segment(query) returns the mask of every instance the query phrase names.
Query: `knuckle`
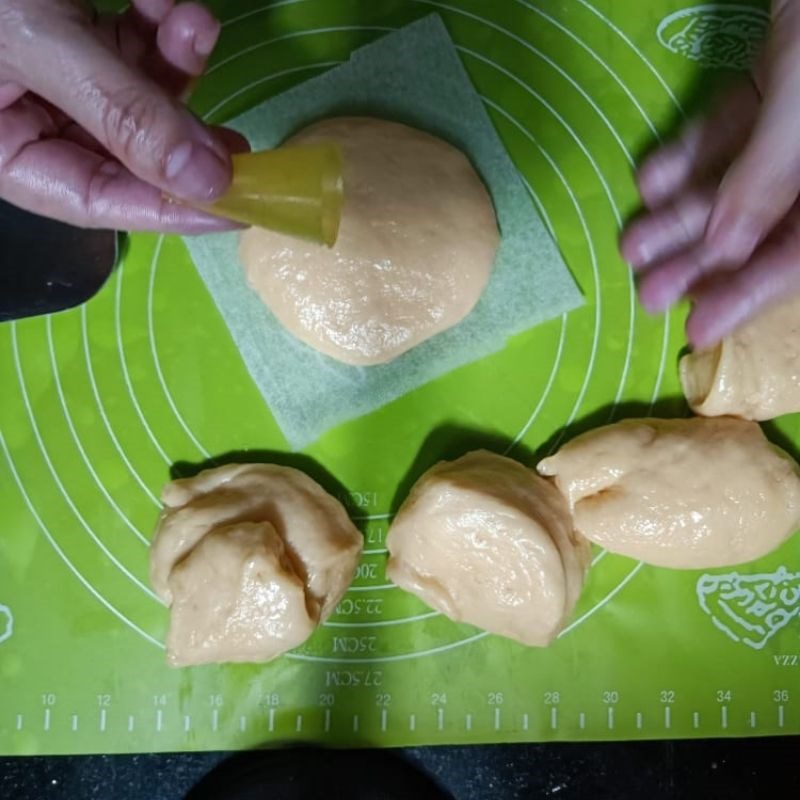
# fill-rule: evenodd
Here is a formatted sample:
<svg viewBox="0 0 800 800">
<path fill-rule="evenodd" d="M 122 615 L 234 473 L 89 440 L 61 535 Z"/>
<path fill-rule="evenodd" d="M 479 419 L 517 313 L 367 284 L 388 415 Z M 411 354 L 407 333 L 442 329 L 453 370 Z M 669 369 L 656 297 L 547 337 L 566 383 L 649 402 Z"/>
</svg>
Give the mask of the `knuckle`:
<svg viewBox="0 0 800 800">
<path fill-rule="evenodd" d="M 117 162 L 106 159 L 100 159 L 97 163 L 85 182 L 81 202 L 83 216 L 89 226 L 98 226 L 108 222 L 115 209 L 114 200 L 110 191 L 111 186 L 124 170 Z"/>
<path fill-rule="evenodd" d="M 0 30 L 7 41 L 10 35 L 19 41 L 31 43 L 52 40 L 63 34 L 64 28 L 77 27 L 86 28 L 90 21 L 86 3 L 67 0 L 55 0 L 51 3 L 44 0 L 4 0 L 0 5 Z"/>
<path fill-rule="evenodd" d="M 165 154 L 166 138 L 164 133 L 165 117 L 168 111 L 160 98 L 144 91 L 137 87 L 129 87 L 112 92 L 105 98 L 102 120 L 104 138 L 110 150 L 126 163 L 147 167 L 141 163 L 143 155 L 149 163 L 160 163 Z"/>
</svg>

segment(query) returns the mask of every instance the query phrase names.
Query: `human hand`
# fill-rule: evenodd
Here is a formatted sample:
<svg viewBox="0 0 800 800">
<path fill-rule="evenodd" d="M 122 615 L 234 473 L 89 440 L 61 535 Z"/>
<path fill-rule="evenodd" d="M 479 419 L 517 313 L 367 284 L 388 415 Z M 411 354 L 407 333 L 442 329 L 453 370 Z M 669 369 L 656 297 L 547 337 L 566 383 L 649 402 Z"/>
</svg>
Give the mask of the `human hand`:
<svg viewBox="0 0 800 800">
<path fill-rule="evenodd" d="M 687 325 L 687 337 L 696 348 L 710 347 L 764 307 L 800 289 L 800 51 L 800 4 L 794 0 L 773 0 L 771 34 L 755 77 L 734 88 L 708 117 L 689 125 L 678 139 L 663 146 L 645 161 L 638 173 L 638 184 L 647 212 L 628 226 L 621 241 L 622 255 L 640 275 L 639 293 L 642 304 L 651 312 L 663 311 L 686 295 L 694 301 Z"/>
<path fill-rule="evenodd" d="M 209 202 L 224 192 L 231 180 L 230 153 L 247 149 L 247 142 L 230 130 L 209 128 L 200 123 L 178 100 L 193 77 L 201 74 L 218 37 L 221 26 L 204 6 L 190 1 L 176 6 L 174 0 L 133 0 L 130 10 L 119 16 L 94 17 L 81 0 L 0 0 L 0 197 L 20 207 L 79 226 L 191 233 L 229 229 L 231 223 L 166 199 L 165 193 L 186 201 Z"/>
</svg>

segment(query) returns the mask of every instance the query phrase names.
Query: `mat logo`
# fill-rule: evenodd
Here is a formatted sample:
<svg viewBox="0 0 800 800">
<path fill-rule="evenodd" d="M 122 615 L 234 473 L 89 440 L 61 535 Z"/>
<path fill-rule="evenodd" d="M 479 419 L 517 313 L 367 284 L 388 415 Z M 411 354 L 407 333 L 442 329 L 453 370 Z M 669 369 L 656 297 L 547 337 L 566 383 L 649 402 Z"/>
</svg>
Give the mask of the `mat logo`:
<svg viewBox="0 0 800 800">
<path fill-rule="evenodd" d="M 800 615 L 800 572 L 791 573 L 782 565 L 776 572 L 763 574 L 741 575 L 735 572 L 717 575 L 703 574 L 695 585 L 700 606 L 711 618 L 714 625 L 735 641 L 740 642 L 754 649 L 762 649 L 771 637 Z"/>
<path fill-rule="evenodd" d="M 7 606 L 0 604 L 0 644 L 9 639 L 13 633 L 13 616 L 10 609 Z"/>
<path fill-rule="evenodd" d="M 674 53 L 682 55 L 707 67 L 746 70 L 751 66 L 769 27 L 769 14 L 761 9 L 736 4 L 730 5 L 705 4 L 679 10 L 665 17 L 658 26 L 657 35 L 661 44 Z"/>
</svg>

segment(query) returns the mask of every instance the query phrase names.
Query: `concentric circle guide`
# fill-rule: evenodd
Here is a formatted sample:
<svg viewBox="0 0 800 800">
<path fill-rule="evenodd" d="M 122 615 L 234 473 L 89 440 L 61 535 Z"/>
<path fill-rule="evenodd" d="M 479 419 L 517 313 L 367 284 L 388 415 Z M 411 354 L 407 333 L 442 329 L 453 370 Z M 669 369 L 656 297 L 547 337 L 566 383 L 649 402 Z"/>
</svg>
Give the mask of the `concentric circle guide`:
<svg viewBox="0 0 800 800">
<path fill-rule="evenodd" d="M 511 110 L 490 97 L 482 97 L 487 109 L 516 129 L 548 164 L 565 190 L 575 212 L 590 260 L 595 298 L 592 344 L 582 383 L 563 425 L 567 428 L 580 414 L 593 373 L 604 320 L 597 249 L 579 198 L 557 160 Z M 11 340 L 17 377 L 34 440 L 48 468 L 48 473 L 86 535 L 125 580 L 133 583 L 151 602 L 159 602 L 147 584 L 122 562 L 81 513 L 56 467 L 40 431 L 34 404 L 29 396 L 18 344 L 18 326 L 11 322 Z M 609 132 L 627 163 L 633 165 L 633 158 L 612 121 L 576 76 L 521 36 L 484 17 L 445 2 L 414 0 L 419 6 L 468 19 L 522 47 L 539 63 L 565 79 Z M 458 41 L 456 47 L 467 65 L 474 60 L 521 88 L 541 109 L 557 121 L 594 174 L 618 227 L 622 217 L 609 183 L 586 142 L 536 89 L 509 69 Z M 62 385 L 51 318 L 45 320 L 49 361 L 57 397 L 78 456 L 89 472 L 101 499 L 110 506 L 122 526 L 143 546 L 149 540 L 120 507 L 76 429 L 68 396 Z M 169 414 L 204 459 L 213 457 L 184 416 L 171 391 L 160 361 L 156 317 L 153 303 L 162 255 L 163 238 L 157 239 L 151 261 L 144 318 L 152 367 Z M 164 645 L 94 587 L 89 577 L 76 567 L 37 506 L 34 489 L 24 486 L 5 438 L 0 433 L 0 445 L 26 505 L 49 543 L 86 590 L 123 623 L 159 648 Z M 114 312 L 115 345 L 125 388 L 139 426 L 165 465 L 174 461 L 152 427 L 137 394 L 122 318 L 126 268 L 122 264 L 116 277 Z M 102 426 L 145 502 L 158 506 L 157 494 L 136 469 L 110 419 L 95 376 L 90 338 L 91 307 L 80 309 L 81 345 L 93 397 Z M 563 23 L 525 0 L 514 0 L 588 54 L 622 91 L 656 138 L 659 131 L 625 80 L 593 50 L 592 46 Z M 241 57 L 287 40 L 349 32 L 386 33 L 393 28 L 352 24 L 296 31 L 247 46 L 211 66 L 209 76 L 234 64 Z M 565 353 L 570 320 L 564 314 L 544 389 L 507 450 L 511 452 L 532 429 L 554 388 Z M 226 96 L 207 111 L 206 118 L 214 118 L 233 101 L 274 80 L 293 75 L 314 74 L 340 63 L 328 60 L 285 68 L 260 76 Z M 477 641 L 486 634 L 476 632 L 456 641 L 423 650 L 369 658 L 341 658 L 298 653 L 289 655 L 296 660 L 338 663 L 372 663 L 405 660 L 439 653 Z M 629 38 L 586 0 L 576 0 L 585 11 L 595 16 L 654 76 L 678 111 L 683 111 L 666 81 Z M 626 384 L 634 346 L 635 298 L 633 283 L 628 274 L 627 342 L 612 408 L 618 404 Z M 562 636 L 584 623 L 622 591 L 641 569 L 638 563 L 604 596 L 571 623 Z M 326 627 L 362 629 L 421 623 L 439 616 L 434 612 L 424 612 L 397 619 L 354 623 L 328 622 Z M 670 320 L 664 317 L 660 357 L 651 397 L 651 405 L 659 396 L 668 350 Z M 224 22 L 226 28 L 280 7 L 316 2 L 312 0 L 281 0 Z M 523 176 L 532 199 L 552 231 L 545 204 Z M 388 585 L 353 587 L 354 592 L 379 592 L 392 588 Z M 388 518 L 388 513 L 359 516 L 363 522 Z"/>
</svg>

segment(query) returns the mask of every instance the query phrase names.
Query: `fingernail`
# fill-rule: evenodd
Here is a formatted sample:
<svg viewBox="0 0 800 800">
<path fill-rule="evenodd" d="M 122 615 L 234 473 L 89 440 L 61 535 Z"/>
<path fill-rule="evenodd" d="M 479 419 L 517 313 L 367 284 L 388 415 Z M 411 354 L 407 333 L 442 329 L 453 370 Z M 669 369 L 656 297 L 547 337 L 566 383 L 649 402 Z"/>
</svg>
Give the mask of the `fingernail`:
<svg viewBox="0 0 800 800">
<path fill-rule="evenodd" d="M 165 173 L 170 190 L 179 198 L 207 203 L 224 193 L 230 181 L 230 167 L 208 147 L 191 141 L 184 141 L 174 148 L 165 162 Z"/>
<path fill-rule="evenodd" d="M 640 301 L 642 306 L 648 314 L 655 315 L 659 314 L 665 311 L 670 307 L 671 303 L 667 302 L 664 302 L 665 298 L 659 297 L 654 297 L 644 294 L 640 295 Z"/>
<path fill-rule="evenodd" d="M 723 338 L 719 333 L 711 328 L 697 315 L 696 311 L 692 311 L 686 322 L 685 330 L 688 342 L 694 350 L 702 351 L 711 349 L 717 345 Z"/>
<path fill-rule="evenodd" d="M 638 173 L 637 180 L 639 191 L 646 203 L 655 205 L 668 195 L 670 187 L 667 182 L 665 172 L 661 165 L 654 158 L 644 164 Z"/>
<path fill-rule="evenodd" d="M 193 40 L 192 46 L 195 54 L 205 59 L 211 54 L 217 42 L 221 28 L 217 22 L 217 25 L 208 29 L 197 33 Z"/>
<path fill-rule="evenodd" d="M 658 314 L 666 311 L 683 297 L 686 287 L 671 277 L 656 274 L 651 276 L 648 273 L 639 286 L 639 295 L 640 303 L 649 314 Z"/>
<path fill-rule="evenodd" d="M 620 251 L 623 258 L 635 271 L 644 268 L 652 262 L 654 258 L 654 252 L 646 237 L 640 235 L 630 234 L 623 235 L 620 245 Z"/>
<path fill-rule="evenodd" d="M 650 157 L 641 167 L 637 176 L 637 184 L 643 200 L 648 207 L 653 208 L 661 206 L 673 195 L 677 192 L 685 176 L 681 165 L 673 155 L 667 152 L 661 152 Z"/>
<path fill-rule="evenodd" d="M 663 303 L 663 299 L 658 291 L 653 289 L 648 282 L 639 285 L 639 300 L 643 308 L 650 314 L 657 314 L 664 310 L 667 306 Z"/>
</svg>

